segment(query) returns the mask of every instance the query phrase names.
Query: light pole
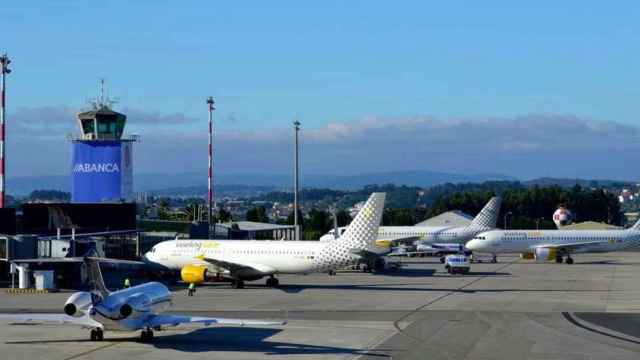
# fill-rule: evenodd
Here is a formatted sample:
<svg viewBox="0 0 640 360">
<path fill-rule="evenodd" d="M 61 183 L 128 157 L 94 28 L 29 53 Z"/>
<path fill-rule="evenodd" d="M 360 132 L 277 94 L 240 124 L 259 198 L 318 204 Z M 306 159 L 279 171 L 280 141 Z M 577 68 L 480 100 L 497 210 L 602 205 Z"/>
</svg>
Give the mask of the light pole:
<svg viewBox="0 0 640 360">
<path fill-rule="evenodd" d="M 539 230 L 539 224 L 541 220 L 544 220 L 544 218 L 540 217 L 542 218 L 537 218 L 536 221 L 536 229 Z"/>
<path fill-rule="evenodd" d="M 1 75 L 0 86 L 0 208 L 5 208 L 5 176 L 6 172 L 5 161 L 5 109 L 6 101 L 5 92 L 6 85 L 4 77 L 12 71 L 7 67 L 11 62 L 6 53 L 0 57 L 0 71 Z"/>
<path fill-rule="evenodd" d="M 213 205 L 213 174 L 212 170 L 213 166 L 212 145 L 213 123 L 213 111 L 215 110 L 214 105 L 215 103 L 213 97 L 208 97 L 207 100 L 209 115 L 209 122 L 208 145 L 208 212 L 207 216 L 208 226 L 208 238 L 211 238 L 212 217 Z"/>
<path fill-rule="evenodd" d="M 507 218 L 513 214 L 510 210 L 509 212 L 507 212 L 504 216 L 504 230 L 507 230 Z"/>
<path fill-rule="evenodd" d="M 294 181 L 294 224 L 296 236 L 296 240 L 300 240 L 300 234 L 298 222 L 298 217 L 299 201 L 298 197 L 299 185 L 299 139 L 298 135 L 300 128 L 300 122 L 296 119 L 293 124 L 294 125 L 295 139 L 295 158 Z"/>
</svg>

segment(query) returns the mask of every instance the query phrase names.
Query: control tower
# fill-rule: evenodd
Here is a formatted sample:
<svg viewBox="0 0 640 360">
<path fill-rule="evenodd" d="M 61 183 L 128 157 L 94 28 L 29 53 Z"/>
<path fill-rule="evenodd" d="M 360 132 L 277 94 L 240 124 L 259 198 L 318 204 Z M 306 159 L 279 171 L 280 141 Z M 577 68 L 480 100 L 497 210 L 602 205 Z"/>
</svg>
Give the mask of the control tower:
<svg viewBox="0 0 640 360">
<path fill-rule="evenodd" d="M 113 101 L 108 100 L 104 94 L 104 82 L 102 81 L 101 96 L 95 101 L 91 102 L 91 110 L 77 114 L 80 131 L 80 136 L 72 136 L 72 203 L 126 202 L 133 201 L 133 172 L 132 143 L 138 140 L 138 136 L 123 137 L 124 130 L 126 123 L 126 115 L 112 110 Z"/>
</svg>

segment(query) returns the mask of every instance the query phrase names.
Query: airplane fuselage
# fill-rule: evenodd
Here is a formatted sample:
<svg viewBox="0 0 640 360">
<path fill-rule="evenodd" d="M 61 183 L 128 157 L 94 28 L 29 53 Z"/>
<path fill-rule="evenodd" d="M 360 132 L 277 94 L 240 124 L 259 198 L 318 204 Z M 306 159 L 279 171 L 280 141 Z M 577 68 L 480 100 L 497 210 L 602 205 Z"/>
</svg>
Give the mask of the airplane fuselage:
<svg viewBox="0 0 640 360">
<path fill-rule="evenodd" d="M 224 259 L 225 262 L 236 263 L 255 264 L 255 268 L 261 268 L 265 274 L 306 273 L 323 270 L 323 250 L 330 244 L 313 241 L 273 241 L 251 240 L 246 241 L 238 240 L 175 240 L 161 243 L 156 245 L 155 249 L 144 256 L 147 263 L 160 265 L 171 270 L 179 270 L 188 265 L 203 265 L 220 274 L 227 274 L 228 270 L 216 267 L 202 258 Z M 351 255 L 352 260 L 357 262 L 357 255 Z"/>
<path fill-rule="evenodd" d="M 88 316 L 93 320 L 103 325 L 106 330 L 137 330 L 143 328 L 148 318 L 155 316 L 171 307 L 171 293 L 165 285 L 157 282 L 150 282 L 144 284 L 113 292 L 105 299 L 90 307 L 87 312 Z M 130 306 L 130 313 L 123 312 L 123 307 Z"/>
<path fill-rule="evenodd" d="M 559 247 L 563 245 L 584 244 L 571 251 L 575 253 L 606 252 L 619 251 L 638 246 L 640 242 L 640 231 L 632 230 L 505 230 L 495 230 L 479 234 L 472 240 L 467 243 L 466 247 L 472 250 L 491 253 L 525 253 L 530 252 L 537 247 L 552 246 Z"/>
</svg>

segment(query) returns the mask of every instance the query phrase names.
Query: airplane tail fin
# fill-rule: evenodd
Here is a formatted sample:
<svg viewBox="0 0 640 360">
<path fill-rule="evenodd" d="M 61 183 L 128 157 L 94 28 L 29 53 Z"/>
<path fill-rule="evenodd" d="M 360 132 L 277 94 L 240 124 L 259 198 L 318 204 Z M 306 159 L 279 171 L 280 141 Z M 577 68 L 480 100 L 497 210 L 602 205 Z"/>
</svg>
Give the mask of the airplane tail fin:
<svg viewBox="0 0 640 360">
<path fill-rule="evenodd" d="M 488 202 L 472 221 L 469 227 L 478 228 L 495 228 L 496 226 L 501 206 L 502 198 L 497 196 L 491 198 Z"/>
<path fill-rule="evenodd" d="M 105 286 L 98 259 L 93 257 L 86 256 L 83 259 L 85 265 L 87 266 L 89 278 L 94 290 L 98 292 L 102 297 L 102 298 L 106 298 L 111 292 Z"/>
<path fill-rule="evenodd" d="M 386 194 L 384 193 L 372 193 L 365 204 L 354 219 L 347 228 L 340 238 L 334 241 L 344 244 L 349 244 L 350 247 L 363 249 L 370 245 L 374 245 L 378 234 L 378 228 L 381 222 Z"/>
</svg>

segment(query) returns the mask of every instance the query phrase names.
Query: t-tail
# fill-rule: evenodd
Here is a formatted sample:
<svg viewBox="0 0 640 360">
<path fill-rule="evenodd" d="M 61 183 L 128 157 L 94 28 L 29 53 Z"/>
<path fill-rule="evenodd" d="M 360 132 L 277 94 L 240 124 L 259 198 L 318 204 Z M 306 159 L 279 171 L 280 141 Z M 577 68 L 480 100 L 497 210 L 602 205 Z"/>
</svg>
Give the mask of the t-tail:
<svg viewBox="0 0 640 360">
<path fill-rule="evenodd" d="M 497 196 L 491 198 L 488 202 L 472 221 L 468 227 L 471 228 L 482 228 L 491 229 L 496 228 L 496 226 L 501 206 L 502 198 Z"/>
<path fill-rule="evenodd" d="M 104 281 L 99 264 L 99 259 L 94 257 L 85 256 L 83 259 L 84 263 L 87 268 L 90 281 L 93 287 L 93 292 L 97 292 L 103 299 L 109 296 L 110 292 L 105 285 Z"/>
</svg>

